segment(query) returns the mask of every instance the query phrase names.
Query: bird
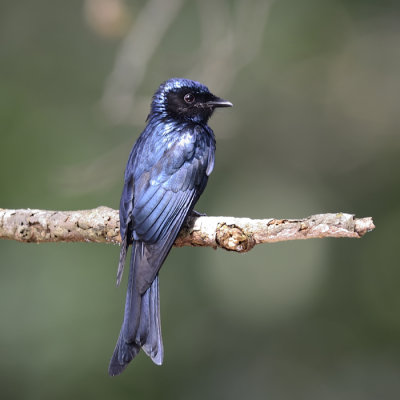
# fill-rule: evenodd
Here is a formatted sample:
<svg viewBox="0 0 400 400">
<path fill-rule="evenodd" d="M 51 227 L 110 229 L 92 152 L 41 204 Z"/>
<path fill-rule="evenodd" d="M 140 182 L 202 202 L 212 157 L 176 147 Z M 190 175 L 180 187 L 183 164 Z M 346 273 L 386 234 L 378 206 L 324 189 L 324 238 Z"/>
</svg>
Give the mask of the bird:
<svg viewBox="0 0 400 400">
<path fill-rule="evenodd" d="M 159 287 L 159 272 L 186 218 L 190 214 L 203 191 L 214 166 L 216 143 L 214 133 L 207 123 L 216 108 L 231 107 L 232 103 L 212 94 L 206 86 L 199 82 L 181 78 L 173 78 L 163 82 L 153 96 L 149 114 L 146 120 L 147 124 L 131 150 L 125 170 L 123 188 L 119 207 L 121 246 L 117 277 L 117 287 L 120 283 L 129 246 L 131 246 L 130 264 L 123 322 L 109 366 L 109 376 L 119 375 L 137 355 L 141 348 L 158 366 L 163 363 L 164 352 L 161 331 Z"/>
</svg>

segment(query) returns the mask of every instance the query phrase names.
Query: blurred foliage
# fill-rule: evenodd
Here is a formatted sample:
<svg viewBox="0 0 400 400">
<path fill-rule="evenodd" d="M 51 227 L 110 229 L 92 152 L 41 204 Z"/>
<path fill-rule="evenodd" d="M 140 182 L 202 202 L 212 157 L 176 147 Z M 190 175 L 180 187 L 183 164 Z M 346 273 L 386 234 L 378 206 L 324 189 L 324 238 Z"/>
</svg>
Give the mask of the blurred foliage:
<svg viewBox="0 0 400 400">
<path fill-rule="evenodd" d="M 261 246 L 245 255 L 196 248 L 174 249 L 161 273 L 161 295 L 165 364 L 159 369 L 142 353 L 118 379 L 107 377 L 107 367 L 121 324 L 125 292 L 114 287 L 119 248 L 108 245 L 80 244 L 30 245 L 0 241 L 0 396 L 5 399 L 89 398 L 238 399 L 357 399 L 398 398 L 400 394 L 400 305 L 398 247 L 400 212 L 399 128 L 400 80 L 400 2 L 388 1 L 332 0 L 220 1 L 163 1 L 165 10 L 150 7 L 158 1 L 89 0 L 85 1 L 2 1 L 0 5 L 0 120 L 1 144 L 0 171 L 0 207 L 10 208 L 81 209 L 104 205 L 118 207 L 124 166 L 131 147 L 143 127 L 152 94 L 161 81 L 176 75 L 203 81 L 215 93 L 234 102 L 235 108 L 216 114 L 211 122 L 217 137 L 217 160 L 215 170 L 197 208 L 207 214 L 258 217 L 302 217 L 313 213 L 341 211 L 374 217 L 377 229 L 361 240 L 333 240 L 293 242 Z M 147 57 L 142 76 L 134 70 L 143 59 L 133 59 L 132 75 L 121 76 L 133 87 L 129 118 L 114 120 L 104 100 L 104 93 L 125 39 L 147 18 L 162 18 L 164 14 L 171 20 L 161 37 L 130 35 Z"/>
</svg>

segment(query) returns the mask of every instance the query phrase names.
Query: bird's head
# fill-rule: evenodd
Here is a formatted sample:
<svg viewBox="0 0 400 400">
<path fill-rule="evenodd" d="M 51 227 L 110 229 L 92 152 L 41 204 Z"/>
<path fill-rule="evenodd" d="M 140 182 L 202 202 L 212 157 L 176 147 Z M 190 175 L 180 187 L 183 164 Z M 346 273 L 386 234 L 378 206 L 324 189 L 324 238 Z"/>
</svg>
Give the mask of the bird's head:
<svg viewBox="0 0 400 400">
<path fill-rule="evenodd" d="M 211 116 L 216 107 L 231 107 L 233 104 L 212 94 L 207 87 L 200 83 L 195 81 L 179 78 L 173 78 L 162 83 L 157 91 L 154 95 L 151 107 L 151 115 L 158 115 L 164 118 L 170 118 L 180 120 L 190 121 L 200 123 L 206 123 Z"/>
</svg>

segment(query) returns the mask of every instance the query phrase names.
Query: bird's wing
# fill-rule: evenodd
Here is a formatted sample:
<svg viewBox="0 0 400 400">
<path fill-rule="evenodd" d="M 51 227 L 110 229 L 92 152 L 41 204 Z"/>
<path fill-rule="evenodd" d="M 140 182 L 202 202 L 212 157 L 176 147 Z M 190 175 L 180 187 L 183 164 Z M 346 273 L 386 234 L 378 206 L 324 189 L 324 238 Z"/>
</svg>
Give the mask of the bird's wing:
<svg viewBox="0 0 400 400">
<path fill-rule="evenodd" d="M 183 132 L 171 143 L 158 160 L 135 180 L 134 191 L 134 202 L 132 212 L 133 239 L 143 243 L 138 254 L 135 254 L 135 278 L 138 290 L 142 293 L 150 286 L 172 246 L 187 215 L 192 209 L 205 186 L 208 178 L 207 172 L 210 161 L 213 157 L 214 148 L 211 140 L 200 128 Z"/>
</svg>

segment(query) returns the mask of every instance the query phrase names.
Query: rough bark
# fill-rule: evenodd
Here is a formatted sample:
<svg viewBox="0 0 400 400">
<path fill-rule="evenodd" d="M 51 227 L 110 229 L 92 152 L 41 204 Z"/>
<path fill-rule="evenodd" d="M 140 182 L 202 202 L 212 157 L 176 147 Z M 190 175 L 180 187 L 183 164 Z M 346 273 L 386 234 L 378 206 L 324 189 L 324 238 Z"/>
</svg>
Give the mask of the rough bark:
<svg viewBox="0 0 400 400">
<path fill-rule="evenodd" d="M 193 214 L 187 220 L 176 241 L 174 246 L 197 246 L 220 247 L 230 251 L 247 252 L 257 244 L 291 240 L 331 237 L 342 238 L 359 238 L 375 228 L 371 217 L 357 218 L 353 215 L 342 213 L 330 213 L 313 215 L 302 219 L 253 219 L 245 218 L 200 216 Z M 16 210 L 0 209 L 0 239 L 7 239 L 25 242 L 77 242 L 120 243 L 118 211 L 107 207 L 99 207 L 91 210 L 71 211 L 55 211 L 22 209 Z"/>
</svg>

